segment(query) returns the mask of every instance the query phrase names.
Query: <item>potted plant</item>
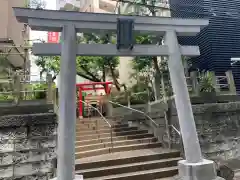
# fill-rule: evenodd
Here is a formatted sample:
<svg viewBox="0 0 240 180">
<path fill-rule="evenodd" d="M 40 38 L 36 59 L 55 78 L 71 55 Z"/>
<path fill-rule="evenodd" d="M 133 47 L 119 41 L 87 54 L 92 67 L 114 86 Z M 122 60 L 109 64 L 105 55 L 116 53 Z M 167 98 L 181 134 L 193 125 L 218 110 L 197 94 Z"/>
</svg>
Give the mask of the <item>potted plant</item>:
<svg viewBox="0 0 240 180">
<path fill-rule="evenodd" d="M 207 72 L 204 72 L 200 73 L 199 82 L 200 92 L 200 96 L 209 97 L 214 97 L 216 96 L 215 85 L 213 81 L 214 80 L 214 76 L 215 76 L 213 72 L 205 71 Z"/>
</svg>

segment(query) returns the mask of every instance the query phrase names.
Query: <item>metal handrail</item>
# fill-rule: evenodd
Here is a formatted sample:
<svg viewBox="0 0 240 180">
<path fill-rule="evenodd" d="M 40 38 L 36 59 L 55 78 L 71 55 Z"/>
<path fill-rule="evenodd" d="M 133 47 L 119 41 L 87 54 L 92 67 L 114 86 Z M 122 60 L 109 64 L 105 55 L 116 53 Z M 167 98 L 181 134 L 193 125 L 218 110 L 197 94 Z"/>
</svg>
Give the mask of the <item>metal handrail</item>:
<svg viewBox="0 0 240 180">
<path fill-rule="evenodd" d="M 137 112 L 144 115 L 146 117 L 156 126 L 158 127 L 161 126 L 148 115 L 144 112 L 130 107 L 126 106 L 123 105 L 115 102 L 109 101 L 109 103 L 114 104 L 127 109 Z"/>
<path fill-rule="evenodd" d="M 176 131 L 179 136 L 181 136 L 181 132 L 173 125 L 170 125 L 168 126 L 174 128 L 172 129 Z"/>
<path fill-rule="evenodd" d="M 81 102 L 85 104 L 86 105 L 91 106 L 91 108 L 92 108 L 98 112 L 99 114 L 108 125 L 110 128 L 112 126 L 109 121 L 105 118 L 99 110 L 90 104 L 85 102 L 86 101 L 79 100 L 79 102 Z"/>
<path fill-rule="evenodd" d="M 182 152 L 182 156 L 185 157 L 184 151 L 184 147 L 182 139 L 182 136 L 180 130 L 178 130 L 174 125 L 170 125 L 167 127 L 170 127 L 179 135 L 180 139 L 180 152 Z M 169 141 L 171 145 L 171 138 L 169 136 Z M 170 148 L 171 146 L 170 144 Z"/>
<path fill-rule="evenodd" d="M 111 141 L 111 145 L 113 149 L 113 137 L 112 126 L 110 122 L 105 118 L 99 110 L 90 104 L 87 103 L 81 100 L 78 100 L 78 101 L 83 103 L 84 104 L 89 106 L 98 112 L 101 117 L 108 125 L 110 129 Z M 98 130 L 98 126 L 97 124 L 97 128 Z"/>
</svg>

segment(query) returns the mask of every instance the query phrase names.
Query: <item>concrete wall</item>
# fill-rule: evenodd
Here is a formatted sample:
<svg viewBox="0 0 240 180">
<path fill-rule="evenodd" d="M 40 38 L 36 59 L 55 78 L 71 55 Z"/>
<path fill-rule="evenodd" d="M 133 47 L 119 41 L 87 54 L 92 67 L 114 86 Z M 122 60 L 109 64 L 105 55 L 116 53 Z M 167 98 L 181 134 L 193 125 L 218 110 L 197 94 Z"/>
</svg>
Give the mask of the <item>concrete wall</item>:
<svg viewBox="0 0 240 180">
<path fill-rule="evenodd" d="M 200 142 L 204 156 L 212 159 L 219 160 L 224 160 L 233 158 L 240 157 L 240 117 L 240 102 L 233 102 L 231 103 L 214 103 L 195 105 L 192 106 Z M 141 122 L 151 127 L 149 130 L 155 133 L 156 136 L 158 136 L 159 140 L 163 142 L 166 146 L 168 139 L 166 136 L 166 124 L 163 111 L 161 113 L 161 109 L 157 110 L 156 109 L 149 114 L 156 122 L 160 124 L 160 128 L 156 128 L 147 118 L 139 113 L 128 112 L 128 114 L 124 116 L 123 109 L 117 108 L 113 110 L 118 116 L 122 116 L 122 120 L 128 121 L 141 120 Z M 175 131 L 171 129 L 171 140 L 174 148 L 180 148 L 181 144 L 180 137 Z M 176 110 L 173 105 L 171 122 L 169 122 L 179 130 L 179 126 L 178 121 Z M 138 105 L 137 109 L 142 110 L 146 109 L 146 105 L 142 105 L 142 108 Z"/>
<path fill-rule="evenodd" d="M 52 110 L 52 107 L 43 105 L 33 106 L 29 106 L 11 107 L 1 107 L 0 112 L 0 179 L 3 180 L 16 179 L 14 178 L 25 179 L 46 180 L 53 177 L 55 170 L 54 170 L 56 155 L 56 151 L 57 123 L 56 114 L 47 112 Z"/>
<path fill-rule="evenodd" d="M 1 24 L 0 33 L 0 38 L 7 38 L 7 34 L 8 20 L 8 0 L 0 0 L 1 4 L 0 13 L 0 20 Z"/>
</svg>

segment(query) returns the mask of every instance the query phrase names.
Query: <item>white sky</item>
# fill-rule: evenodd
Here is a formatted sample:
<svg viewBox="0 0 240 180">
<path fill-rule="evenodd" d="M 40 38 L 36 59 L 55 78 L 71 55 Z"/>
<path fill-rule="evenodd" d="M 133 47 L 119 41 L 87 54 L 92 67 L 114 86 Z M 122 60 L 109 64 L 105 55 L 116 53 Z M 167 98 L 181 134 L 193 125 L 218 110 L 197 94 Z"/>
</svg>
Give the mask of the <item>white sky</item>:
<svg viewBox="0 0 240 180">
<path fill-rule="evenodd" d="M 47 4 L 47 7 L 45 8 L 55 10 L 56 8 L 56 0 L 46 0 Z"/>
</svg>

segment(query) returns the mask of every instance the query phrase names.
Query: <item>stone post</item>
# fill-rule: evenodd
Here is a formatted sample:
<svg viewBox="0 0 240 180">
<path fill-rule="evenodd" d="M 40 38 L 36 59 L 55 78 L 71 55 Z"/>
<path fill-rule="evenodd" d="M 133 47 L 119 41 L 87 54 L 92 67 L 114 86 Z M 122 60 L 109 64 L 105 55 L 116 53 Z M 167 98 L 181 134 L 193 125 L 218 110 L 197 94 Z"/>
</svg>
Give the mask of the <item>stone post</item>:
<svg viewBox="0 0 240 180">
<path fill-rule="evenodd" d="M 18 74 L 14 74 L 13 78 L 14 80 L 14 100 L 16 104 L 20 104 L 19 103 L 21 99 L 21 86 L 20 75 Z"/>
<path fill-rule="evenodd" d="M 181 60 L 182 60 L 180 48 L 178 43 L 177 36 L 175 31 L 166 31 L 164 43 L 168 46 L 169 50 L 169 57 L 168 64 L 173 91 L 175 95 L 175 100 L 178 116 L 179 122 L 184 148 L 186 160 L 179 161 L 179 173 L 180 177 L 184 180 L 212 180 L 217 178 L 215 168 L 213 161 L 205 160 L 202 157 L 200 146 L 197 133 L 189 95 L 183 67 Z"/>
<path fill-rule="evenodd" d="M 48 104 L 52 104 L 53 102 L 53 90 L 52 75 L 51 74 L 47 74 L 47 93 L 46 91 L 47 95 L 47 102 Z"/>
<path fill-rule="evenodd" d="M 227 82 L 228 82 L 230 94 L 232 94 L 236 95 L 236 88 L 235 83 L 232 72 L 233 71 L 229 70 L 225 72 L 227 78 Z"/>
<path fill-rule="evenodd" d="M 197 71 L 192 71 L 191 73 L 190 71 L 190 76 L 192 84 L 192 88 L 194 95 L 199 96 L 199 90 L 200 92 L 198 80 L 197 77 L 198 79 L 197 75 Z"/>
<path fill-rule="evenodd" d="M 62 37 L 63 37 L 60 69 L 61 73 L 60 80 L 60 89 L 61 89 L 59 97 L 60 98 L 59 115 L 58 138 L 58 151 L 57 180 L 73 180 L 75 173 L 75 140 L 76 132 L 75 128 L 76 122 L 76 46 L 77 44 L 76 39 L 76 35 L 75 26 L 71 24 L 63 26 L 63 30 Z"/>
<path fill-rule="evenodd" d="M 212 73 L 212 83 L 214 87 L 217 94 L 221 93 L 220 92 L 220 87 L 219 87 L 217 78 L 214 72 L 210 72 Z"/>
<path fill-rule="evenodd" d="M 110 95 L 108 95 L 106 96 L 107 100 L 106 102 L 107 110 L 107 117 L 112 117 L 113 115 L 113 105 L 109 102 L 111 99 Z"/>
</svg>

